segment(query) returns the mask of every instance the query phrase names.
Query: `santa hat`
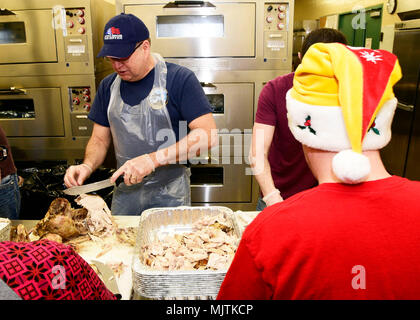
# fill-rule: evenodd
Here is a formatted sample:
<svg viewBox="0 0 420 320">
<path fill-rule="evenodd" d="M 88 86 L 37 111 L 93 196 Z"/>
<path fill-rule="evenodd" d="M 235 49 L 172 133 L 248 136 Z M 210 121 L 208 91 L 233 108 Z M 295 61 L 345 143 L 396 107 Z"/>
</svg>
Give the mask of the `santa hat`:
<svg viewBox="0 0 420 320">
<path fill-rule="evenodd" d="M 397 102 L 392 89 L 394 84 L 401 78 L 401 70 L 396 56 L 384 50 L 374 50 L 363 48 L 356 48 L 337 43 L 316 43 L 309 48 L 294 75 L 293 88 L 287 92 L 287 106 L 289 125 L 291 131 L 297 140 L 310 147 L 327 151 L 338 152 L 333 159 L 332 167 L 335 175 L 343 182 L 352 184 L 364 181 L 370 172 L 370 164 L 368 158 L 362 154 L 362 150 L 376 150 L 385 146 L 391 138 L 391 125 Z"/>
</svg>

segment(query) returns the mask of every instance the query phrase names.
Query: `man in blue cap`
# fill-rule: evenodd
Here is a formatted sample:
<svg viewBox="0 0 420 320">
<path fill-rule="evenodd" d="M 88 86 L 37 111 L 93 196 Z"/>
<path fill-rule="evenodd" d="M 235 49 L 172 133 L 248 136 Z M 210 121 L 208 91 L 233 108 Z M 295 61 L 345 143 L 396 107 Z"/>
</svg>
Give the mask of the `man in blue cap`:
<svg viewBox="0 0 420 320">
<path fill-rule="evenodd" d="M 217 141 L 217 131 L 210 105 L 199 82 L 193 72 L 181 66 L 171 63 L 166 63 L 159 54 L 151 53 L 151 42 L 148 29 L 141 20 L 131 14 L 121 14 L 114 17 L 106 24 L 104 32 L 104 44 L 97 57 L 105 57 L 110 61 L 115 72 L 103 79 L 99 86 L 89 117 L 94 123 L 92 135 L 86 148 L 85 159 L 81 165 L 70 166 L 64 178 L 65 184 L 69 187 L 81 185 L 103 162 L 112 139 L 114 145 L 118 169 L 111 178 L 112 182 L 123 174 L 125 180 L 114 191 L 111 210 L 113 214 L 136 215 L 149 208 L 158 207 L 172 207 L 182 205 L 190 205 L 190 172 L 182 163 L 215 145 Z M 181 127 L 186 123 L 188 128 Z"/>
</svg>

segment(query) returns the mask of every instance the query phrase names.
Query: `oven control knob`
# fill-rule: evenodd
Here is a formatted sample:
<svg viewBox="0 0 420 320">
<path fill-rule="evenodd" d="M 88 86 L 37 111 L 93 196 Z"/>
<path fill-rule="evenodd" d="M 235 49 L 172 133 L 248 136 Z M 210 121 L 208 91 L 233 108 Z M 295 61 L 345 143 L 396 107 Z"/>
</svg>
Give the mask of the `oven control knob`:
<svg viewBox="0 0 420 320">
<path fill-rule="evenodd" d="M 84 24 L 85 23 L 85 19 L 83 17 L 79 17 L 78 20 L 79 24 Z"/>
<path fill-rule="evenodd" d="M 278 8 L 279 11 L 282 12 L 286 10 L 286 6 L 284 5 L 280 5 Z"/>
<path fill-rule="evenodd" d="M 267 8 L 267 11 L 270 12 L 273 10 L 273 6 L 271 5 L 270 4 Z"/>
<path fill-rule="evenodd" d="M 86 104 L 85 103 L 84 108 L 86 111 L 90 111 L 91 107 L 91 105 L 90 104 Z"/>
<path fill-rule="evenodd" d="M 90 96 L 89 95 L 85 95 L 84 94 L 83 99 L 85 102 L 89 102 L 90 100 Z"/>
<path fill-rule="evenodd" d="M 73 105 L 79 105 L 80 101 L 81 100 L 77 97 L 74 97 L 72 101 L 73 103 Z"/>
<path fill-rule="evenodd" d="M 83 17 L 84 15 L 84 10 L 82 9 L 80 9 L 76 11 L 76 15 L 79 17 Z"/>
<path fill-rule="evenodd" d="M 72 22 L 71 20 L 67 22 L 67 27 L 69 28 L 73 28 L 74 25 L 73 20 Z"/>
<path fill-rule="evenodd" d="M 273 17 L 271 16 L 267 16 L 266 20 L 269 24 L 270 23 L 273 21 Z"/>
<path fill-rule="evenodd" d="M 82 92 L 84 95 L 89 95 L 90 93 L 90 89 L 88 88 L 84 88 Z"/>
<path fill-rule="evenodd" d="M 279 30 L 283 30 L 285 26 L 283 23 L 279 23 L 278 25 L 277 23 L 277 27 Z"/>
<path fill-rule="evenodd" d="M 285 13 L 279 13 L 278 16 L 279 19 L 281 20 L 285 18 Z"/>
<path fill-rule="evenodd" d="M 80 34 L 84 34 L 85 32 L 85 28 L 84 27 L 80 27 L 78 30 L 78 31 Z"/>
</svg>

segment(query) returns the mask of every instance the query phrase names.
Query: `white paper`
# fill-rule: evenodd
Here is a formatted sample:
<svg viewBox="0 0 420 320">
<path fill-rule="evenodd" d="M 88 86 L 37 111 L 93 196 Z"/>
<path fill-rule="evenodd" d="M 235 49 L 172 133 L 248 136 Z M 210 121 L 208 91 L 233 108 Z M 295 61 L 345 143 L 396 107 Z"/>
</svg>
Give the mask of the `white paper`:
<svg viewBox="0 0 420 320">
<path fill-rule="evenodd" d="M 85 45 L 69 45 L 67 48 L 67 52 L 70 54 L 80 54 L 85 53 Z"/>
</svg>

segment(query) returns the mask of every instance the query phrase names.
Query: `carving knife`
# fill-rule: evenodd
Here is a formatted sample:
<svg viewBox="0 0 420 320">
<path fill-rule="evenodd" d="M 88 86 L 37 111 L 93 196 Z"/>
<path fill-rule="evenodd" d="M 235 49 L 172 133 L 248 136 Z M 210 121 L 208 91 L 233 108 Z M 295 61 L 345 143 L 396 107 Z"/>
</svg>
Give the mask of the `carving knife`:
<svg viewBox="0 0 420 320">
<path fill-rule="evenodd" d="M 76 186 L 63 190 L 64 193 L 68 195 L 78 195 L 96 191 L 99 190 L 112 186 L 119 185 L 124 180 L 123 176 L 119 176 L 116 181 L 115 183 L 111 183 L 110 178 L 104 180 L 80 186 Z"/>
</svg>

